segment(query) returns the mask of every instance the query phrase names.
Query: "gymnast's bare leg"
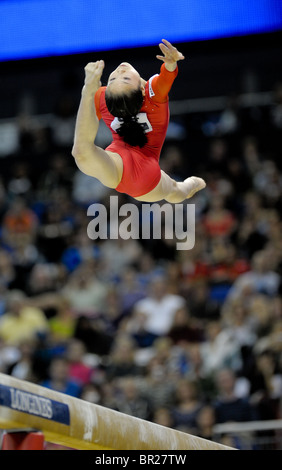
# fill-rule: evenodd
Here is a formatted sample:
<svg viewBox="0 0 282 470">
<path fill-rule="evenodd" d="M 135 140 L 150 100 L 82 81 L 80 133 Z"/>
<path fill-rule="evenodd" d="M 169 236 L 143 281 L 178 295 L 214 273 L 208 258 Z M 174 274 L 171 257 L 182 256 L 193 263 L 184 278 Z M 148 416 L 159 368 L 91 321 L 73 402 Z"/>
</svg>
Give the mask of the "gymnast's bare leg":
<svg viewBox="0 0 282 470">
<path fill-rule="evenodd" d="M 101 60 L 96 62 L 87 64 L 85 68 L 85 82 L 82 90 L 81 99 L 77 115 L 74 139 L 74 144 L 72 149 L 72 153 L 79 169 L 84 173 L 90 176 L 97 178 L 101 183 L 110 188 L 116 188 L 121 180 L 123 171 L 123 164 L 122 159 L 119 154 L 106 151 L 100 147 L 96 146 L 94 142 L 98 131 L 99 123 L 96 113 L 94 103 L 94 97 L 96 92 L 101 85 L 100 79 L 104 68 L 104 61 Z"/>
<path fill-rule="evenodd" d="M 160 181 L 156 187 L 151 191 L 145 195 L 140 197 L 136 197 L 135 199 L 143 202 L 156 202 L 161 200 L 165 200 L 170 203 L 178 203 L 182 202 L 187 199 L 191 198 L 195 193 L 202 189 L 206 187 L 205 181 L 201 178 L 193 176 L 186 179 L 182 182 L 177 182 L 174 180 L 161 169 L 161 177 Z"/>
</svg>

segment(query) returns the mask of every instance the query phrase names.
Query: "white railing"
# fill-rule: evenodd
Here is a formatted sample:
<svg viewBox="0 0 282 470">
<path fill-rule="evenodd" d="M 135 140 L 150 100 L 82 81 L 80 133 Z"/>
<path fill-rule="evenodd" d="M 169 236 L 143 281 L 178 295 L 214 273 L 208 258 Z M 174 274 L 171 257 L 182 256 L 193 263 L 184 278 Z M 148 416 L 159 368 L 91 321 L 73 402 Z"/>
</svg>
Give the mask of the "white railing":
<svg viewBox="0 0 282 470">
<path fill-rule="evenodd" d="M 230 438 L 238 447 L 244 450 L 248 449 L 253 450 L 282 450 L 282 419 L 275 420 L 256 421 L 248 422 L 237 422 L 218 424 L 213 427 L 214 440 L 221 440 L 223 436 Z"/>
</svg>

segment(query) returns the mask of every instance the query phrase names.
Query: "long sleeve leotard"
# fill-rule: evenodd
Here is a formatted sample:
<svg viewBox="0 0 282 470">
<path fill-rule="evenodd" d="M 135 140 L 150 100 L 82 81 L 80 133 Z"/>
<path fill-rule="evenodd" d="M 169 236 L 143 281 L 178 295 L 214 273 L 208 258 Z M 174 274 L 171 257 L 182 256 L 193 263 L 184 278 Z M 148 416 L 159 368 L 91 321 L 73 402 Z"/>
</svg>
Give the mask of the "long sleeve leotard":
<svg viewBox="0 0 282 470">
<path fill-rule="evenodd" d="M 106 106 L 105 95 L 106 86 L 100 87 L 95 94 L 95 107 L 98 120 L 103 119 L 106 125 L 111 131 L 113 140 L 106 150 L 120 154 L 123 161 L 123 173 L 121 181 L 115 190 L 128 194 L 134 197 L 142 196 L 152 190 L 158 183 L 161 177 L 161 172 L 159 164 L 160 153 L 165 139 L 169 121 L 169 92 L 174 81 L 178 73 L 178 67 L 172 73 L 166 69 L 165 64 L 162 64 L 159 74 L 153 76 L 146 82 L 144 99 L 143 104 L 137 118 L 145 127 L 148 141 L 144 147 L 133 146 L 126 144 L 116 131 L 119 125 L 119 119 L 110 114 Z"/>
</svg>

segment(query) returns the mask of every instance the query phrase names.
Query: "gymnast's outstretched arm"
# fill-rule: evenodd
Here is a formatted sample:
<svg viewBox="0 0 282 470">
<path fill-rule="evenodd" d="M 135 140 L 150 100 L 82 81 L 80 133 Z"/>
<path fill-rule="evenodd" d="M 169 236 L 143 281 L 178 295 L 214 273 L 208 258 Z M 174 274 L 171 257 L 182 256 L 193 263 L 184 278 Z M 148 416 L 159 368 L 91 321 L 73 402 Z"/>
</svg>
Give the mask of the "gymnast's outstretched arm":
<svg viewBox="0 0 282 470">
<path fill-rule="evenodd" d="M 163 57 L 162 55 L 158 55 L 156 56 L 157 58 L 165 63 L 165 66 L 168 71 L 172 72 L 176 69 L 178 60 L 184 60 L 184 55 L 180 52 L 168 41 L 164 39 L 163 39 L 159 46 L 163 54 Z"/>
</svg>

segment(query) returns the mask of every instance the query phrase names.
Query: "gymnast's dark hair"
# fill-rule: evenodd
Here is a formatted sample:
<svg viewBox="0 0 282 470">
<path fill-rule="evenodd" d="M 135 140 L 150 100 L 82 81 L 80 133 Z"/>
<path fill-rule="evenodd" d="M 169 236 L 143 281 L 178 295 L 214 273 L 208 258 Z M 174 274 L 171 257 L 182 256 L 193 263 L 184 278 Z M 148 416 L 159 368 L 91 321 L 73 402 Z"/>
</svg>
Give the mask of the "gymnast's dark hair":
<svg viewBox="0 0 282 470">
<path fill-rule="evenodd" d="M 137 89 L 127 94 L 118 95 L 110 93 L 106 89 L 105 98 L 107 107 L 110 113 L 114 116 L 122 119 L 120 127 L 116 131 L 128 145 L 143 147 L 147 142 L 147 138 L 144 127 L 138 121 L 136 116 L 139 112 L 143 103 L 143 95 L 141 89 Z"/>
</svg>

